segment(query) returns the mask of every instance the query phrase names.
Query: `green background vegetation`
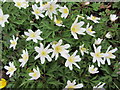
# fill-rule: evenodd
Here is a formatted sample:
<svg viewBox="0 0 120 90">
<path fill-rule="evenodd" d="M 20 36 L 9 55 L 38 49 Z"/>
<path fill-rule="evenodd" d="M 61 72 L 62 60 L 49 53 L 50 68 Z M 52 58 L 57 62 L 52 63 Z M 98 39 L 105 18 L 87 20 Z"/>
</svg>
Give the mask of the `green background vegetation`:
<svg viewBox="0 0 120 90">
<path fill-rule="evenodd" d="M 87 6 L 85 6 L 80 2 L 71 2 L 63 3 L 57 2 L 62 6 L 66 5 L 69 9 L 70 11 L 69 15 L 67 19 L 62 19 L 64 24 L 67 27 L 60 27 L 56 26 L 54 22 L 47 17 L 36 20 L 34 15 L 31 13 L 32 9 L 31 5 L 35 4 L 33 3 L 29 3 L 29 7 L 25 9 L 19 9 L 15 7 L 13 2 L 9 2 L 5 3 L 1 3 L 2 11 L 3 9 L 4 14 L 8 14 L 10 15 L 9 19 L 9 23 L 2 29 L 2 41 L 1 39 L 3 49 L 2 52 L 2 62 L 3 66 L 8 65 L 8 62 L 13 61 L 17 69 L 14 74 L 11 78 L 8 78 L 8 84 L 5 88 L 61 88 L 61 89 L 65 87 L 67 83 L 66 84 L 67 80 L 71 80 L 72 82 L 75 78 L 77 83 L 82 83 L 84 84 L 84 88 L 91 88 L 96 85 L 100 82 L 102 82 L 106 83 L 105 88 L 109 90 L 113 90 L 113 88 L 120 89 L 120 82 L 118 74 L 116 74 L 118 71 L 119 64 L 118 63 L 120 60 L 120 27 L 118 27 L 120 18 L 115 22 L 112 23 L 109 18 L 110 14 L 117 14 L 118 17 L 120 14 L 119 9 L 120 11 L 120 2 L 104 2 L 96 3 L 94 2 Z M 46 46 L 53 41 L 58 41 L 59 39 L 63 39 L 63 44 L 70 44 L 72 48 L 69 48 L 71 54 L 76 50 L 78 50 L 80 45 L 85 44 L 85 48 L 89 49 L 89 52 L 94 52 L 93 45 L 95 39 L 100 38 L 104 39 L 101 44 L 102 48 L 102 52 L 106 51 L 109 45 L 112 45 L 113 47 L 112 49 L 116 47 L 118 48 L 118 51 L 114 54 L 116 55 L 116 59 L 111 60 L 111 64 L 109 67 L 107 64 L 103 65 L 99 68 L 99 73 L 94 75 L 91 75 L 88 71 L 88 66 L 94 64 L 97 68 L 97 63 L 92 64 L 92 58 L 90 54 L 86 54 L 82 57 L 79 50 L 78 54 L 83 59 L 77 64 L 82 68 L 80 69 L 79 69 L 74 66 L 73 67 L 73 71 L 71 71 L 67 68 L 65 67 L 65 63 L 66 59 L 62 58 L 61 56 L 55 61 L 53 57 L 52 62 L 48 62 L 47 59 L 44 65 L 41 64 L 39 59 L 35 60 L 34 59 L 34 58 L 37 54 L 34 49 L 35 46 L 39 46 L 40 40 L 39 43 L 35 43 L 31 41 L 26 42 L 26 38 L 23 38 L 24 32 L 31 28 L 34 32 L 35 31 L 39 29 L 43 32 L 41 36 L 41 37 L 45 39 L 41 42 Z M 72 24 L 76 18 L 76 16 L 82 14 L 84 15 L 82 16 L 89 16 L 92 14 L 101 18 L 100 23 L 96 24 L 89 20 L 84 19 L 85 25 L 82 27 L 86 27 L 87 23 L 90 23 L 90 25 L 93 25 L 93 31 L 96 31 L 95 36 L 97 37 L 93 37 L 89 35 L 79 35 L 79 39 L 75 40 L 71 34 L 70 29 L 70 28 Z M 24 49 L 28 49 L 28 50 L 30 57 L 27 63 L 24 68 L 19 67 L 20 65 L 19 58 L 21 58 L 22 50 Z M 38 80 L 30 80 L 29 81 L 30 77 L 28 74 L 34 67 L 38 66 L 40 70 L 41 76 Z M 18 43 L 15 50 L 9 48 L 10 44 L 10 40 L 12 39 L 12 35 L 18 36 L 19 38 Z M 106 33 L 110 31 L 111 32 L 113 37 L 110 39 L 105 38 Z M 60 15 L 57 16 L 60 18 Z M 79 21 L 81 20 L 80 18 Z"/>
</svg>

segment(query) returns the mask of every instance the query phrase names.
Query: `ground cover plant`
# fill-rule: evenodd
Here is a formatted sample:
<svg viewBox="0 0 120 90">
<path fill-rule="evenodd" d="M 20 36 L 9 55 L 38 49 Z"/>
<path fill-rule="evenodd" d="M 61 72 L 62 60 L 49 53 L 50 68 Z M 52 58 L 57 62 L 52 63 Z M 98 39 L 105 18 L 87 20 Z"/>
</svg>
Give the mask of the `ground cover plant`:
<svg viewBox="0 0 120 90">
<path fill-rule="evenodd" d="M 107 90 L 120 89 L 119 71 L 120 59 L 120 29 L 119 25 L 120 20 L 119 18 L 120 14 L 119 9 L 120 11 L 120 2 L 60 2 L 54 1 L 44 2 L 37 0 L 34 2 L 29 2 L 25 0 L 13 0 L 13 2 L 6 2 L 5 0 L 1 0 L 0 5 L 0 23 L 1 41 L 0 39 L 1 45 L 1 67 L 0 74 L 1 72 L 0 79 L 0 88 L 18 88 L 22 89 L 27 88 L 45 88 L 50 89 L 54 88 L 61 89 L 67 88 L 66 89 L 72 88 L 91 89 L 99 88 L 99 89 L 103 88 Z"/>
</svg>

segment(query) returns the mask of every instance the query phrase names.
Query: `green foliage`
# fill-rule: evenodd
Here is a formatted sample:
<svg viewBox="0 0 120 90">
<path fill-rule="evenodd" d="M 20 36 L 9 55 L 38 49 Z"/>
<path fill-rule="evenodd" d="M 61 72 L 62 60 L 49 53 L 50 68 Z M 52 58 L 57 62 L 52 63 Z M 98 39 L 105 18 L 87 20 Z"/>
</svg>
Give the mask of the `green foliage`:
<svg viewBox="0 0 120 90">
<path fill-rule="evenodd" d="M 2 57 L 3 66 L 7 65 L 10 60 L 14 62 L 17 69 L 17 70 L 14 75 L 14 76 L 8 79 L 8 84 L 5 88 L 18 88 L 22 89 L 27 88 L 59 88 L 63 89 L 66 85 L 67 80 L 71 80 L 72 81 L 76 79 L 77 84 L 78 83 L 82 83 L 84 84 L 84 88 L 91 88 L 96 85 L 100 82 L 102 82 L 106 83 L 105 87 L 109 90 L 118 89 L 120 89 L 120 81 L 117 74 L 119 65 L 118 63 L 120 59 L 120 27 L 117 27 L 120 25 L 119 21 L 114 22 L 110 22 L 109 17 L 110 14 L 117 13 L 118 9 L 120 9 L 120 2 L 116 2 L 111 4 L 112 6 L 109 11 L 107 8 L 103 9 L 100 8 L 100 5 L 105 4 L 107 3 L 98 2 L 100 3 L 94 3 L 94 2 L 87 6 L 82 6 L 82 2 L 76 2 L 58 3 L 63 6 L 65 5 L 69 8 L 70 12 L 68 17 L 67 19 L 63 19 L 59 16 L 58 17 L 62 19 L 65 26 L 67 27 L 59 27 L 54 24 L 53 20 L 51 20 L 47 17 L 36 20 L 34 15 L 31 13 L 32 9 L 31 5 L 35 4 L 33 2 L 29 2 L 29 7 L 25 9 L 19 9 L 15 7 L 13 2 L 7 2 L 2 4 L 2 8 L 4 13 L 10 15 L 9 19 L 9 23 L 3 28 L 2 33 L 3 38 L 1 42 L 3 46 Z M 85 48 L 89 49 L 89 52 L 94 52 L 93 47 L 94 40 L 98 38 L 102 38 L 104 39 L 101 45 L 102 45 L 102 52 L 105 52 L 109 46 L 110 45 L 114 46 L 113 47 L 113 48 L 118 47 L 118 51 L 114 54 L 116 55 L 116 59 L 111 59 L 111 65 L 103 65 L 99 69 L 100 73 L 93 75 L 88 72 L 88 67 L 93 64 L 93 65 L 97 66 L 97 64 L 96 63 L 92 64 L 92 58 L 89 54 L 85 54 L 82 58 L 80 51 L 78 53 L 78 55 L 80 55 L 82 59 L 78 64 L 81 68 L 82 69 L 79 69 L 74 66 L 73 65 L 74 69 L 70 72 L 69 68 L 65 67 L 65 63 L 66 59 L 60 57 L 55 62 L 54 57 L 51 63 L 47 61 L 46 60 L 45 64 L 41 64 L 39 60 L 34 60 L 34 58 L 37 54 L 34 49 L 35 46 L 39 46 L 39 43 L 41 42 L 46 46 L 47 44 L 60 39 L 63 39 L 63 44 L 71 44 L 70 53 L 71 55 L 75 50 L 79 50 L 79 45 L 85 44 Z M 79 39 L 75 40 L 71 34 L 70 29 L 70 28 L 75 19 L 77 15 L 79 15 L 82 14 L 86 17 L 86 15 L 89 16 L 92 14 L 94 14 L 100 17 L 101 19 L 99 24 L 96 24 L 89 20 L 83 19 L 85 20 L 79 19 L 79 21 L 83 21 L 85 22 L 85 26 L 82 26 L 85 28 L 87 24 L 88 23 L 93 26 L 93 31 L 96 31 L 95 36 L 96 37 L 93 37 L 89 35 L 79 35 Z M 44 41 L 40 41 L 36 44 L 36 43 L 30 41 L 26 41 L 26 37 L 24 38 L 21 36 L 29 29 L 35 30 L 39 29 L 43 32 L 41 36 L 44 38 Z M 18 61 L 21 56 L 22 52 L 23 49 L 27 49 L 29 51 L 29 55 L 30 57 L 27 63 L 24 68 L 18 67 L 21 65 Z M 36 67 L 37 65 L 40 69 L 41 77 L 37 80 L 30 80 L 29 81 L 30 77 L 28 74 L 32 69 Z M 18 44 L 15 50 L 13 52 L 13 50 L 9 48 L 10 44 L 10 40 L 12 39 L 12 35 L 18 36 L 19 37 Z M 110 39 L 105 38 L 106 33 L 110 31 L 111 32 L 113 37 Z"/>
</svg>

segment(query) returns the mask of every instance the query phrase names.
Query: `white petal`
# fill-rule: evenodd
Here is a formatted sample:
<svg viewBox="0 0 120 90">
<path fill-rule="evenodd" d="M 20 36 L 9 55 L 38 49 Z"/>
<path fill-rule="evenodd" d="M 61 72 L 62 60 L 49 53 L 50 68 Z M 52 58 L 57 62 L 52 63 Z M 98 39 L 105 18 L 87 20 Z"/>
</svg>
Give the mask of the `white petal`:
<svg viewBox="0 0 120 90">
<path fill-rule="evenodd" d="M 77 34 L 73 32 L 70 33 L 73 35 L 74 39 L 78 39 Z"/>
<path fill-rule="evenodd" d="M 79 64 L 74 63 L 75 66 L 80 69 L 81 68 L 77 65 Z"/>
<path fill-rule="evenodd" d="M 107 61 L 108 65 L 111 65 L 111 63 L 109 58 L 107 58 Z"/>
<path fill-rule="evenodd" d="M 70 64 L 69 67 L 70 70 L 73 70 L 72 64 Z"/>
<path fill-rule="evenodd" d="M 36 46 L 35 49 L 36 52 L 40 52 L 41 49 L 40 48 Z"/>
<path fill-rule="evenodd" d="M 74 56 L 77 54 L 78 50 L 77 50 L 71 55 Z"/>
<path fill-rule="evenodd" d="M 48 54 L 46 57 L 49 62 L 53 61 L 52 60 L 50 56 Z"/>
<path fill-rule="evenodd" d="M 62 46 L 67 49 L 68 48 L 71 46 L 69 44 L 66 44 Z"/>
<path fill-rule="evenodd" d="M 57 60 L 59 54 L 57 53 L 55 56 L 55 60 Z"/>
<path fill-rule="evenodd" d="M 35 60 L 39 58 L 40 57 L 39 53 L 35 58 Z"/>
<path fill-rule="evenodd" d="M 43 57 L 39 58 L 41 59 L 41 64 L 44 64 L 45 60 L 45 58 Z"/>
<path fill-rule="evenodd" d="M 66 68 L 67 67 L 71 64 L 69 61 L 66 61 L 65 64 Z"/>
<path fill-rule="evenodd" d="M 79 21 L 81 22 L 77 23 L 79 26 L 80 27 L 84 25 L 84 21 Z"/>
<path fill-rule="evenodd" d="M 119 49 L 116 48 L 109 51 L 109 52 L 113 53 L 117 51 Z"/>
<path fill-rule="evenodd" d="M 31 35 L 27 32 L 25 32 L 23 33 L 27 36 Z"/>
<path fill-rule="evenodd" d="M 33 39 L 33 42 L 37 43 L 38 42 L 37 39 Z"/>
<path fill-rule="evenodd" d="M 83 84 L 79 84 L 75 85 L 75 88 L 82 88 L 83 86 Z"/>
</svg>

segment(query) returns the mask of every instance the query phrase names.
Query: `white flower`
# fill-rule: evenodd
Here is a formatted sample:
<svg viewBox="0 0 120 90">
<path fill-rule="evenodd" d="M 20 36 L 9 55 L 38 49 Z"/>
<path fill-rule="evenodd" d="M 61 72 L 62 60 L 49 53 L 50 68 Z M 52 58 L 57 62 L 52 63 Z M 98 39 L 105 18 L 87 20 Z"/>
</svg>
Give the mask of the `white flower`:
<svg viewBox="0 0 120 90">
<path fill-rule="evenodd" d="M 66 85 L 64 90 L 69 89 L 78 88 L 82 88 L 83 86 L 82 82 L 81 84 L 74 85 L 76 84 L 76 80 L 75 79 L 72 83 L 69 79 L 67 82 L 67 85 Z"/>
<path fill-rule="evenodd" d="M 12 48 L 12 46 L 14 50 L 17 44 L 18 37 L 17 36 L 15 40 L 15 36 L 13 34 L 13 40 L 10 40 L 11 45 L 10 46 L 9 48 Z"/>
<path fill-rule="evenodd" d="M 86 18 L 82 16 L 84 15 L 82 13 L 81 17 L 80 15 L 77 15 L 77 17 L 84 19 Z"/>
<path fill-rule="evenodd" d="M 103 64 L 105 64 L 104 60 L 102 60 L 102 57 L 104 57 L 102 52 L 101 54 L 101 47 L 100 45 L 97 49 L 93 43 L 93 45 L 95 53 L 91 52 L 90 54 L 93 58 L 93 63 L 95 63 L 97 61 L 99 67 L 100 67 L 100 63 Z"/>
<path fill-rule="evenodd" d="M 111 32 L 109 32 L 104 36 L 107 38 L 112 38 Z"/>
<path fill-rule="evenodd" d="M 91 20 L 95 23 L 100 23 L 97 21 L 101 19 L 95 16 L 91 15 L 90 18 L 88 15 L 87 19 L 90 20 Z"/>
<path fill-rule="evenodd" d="M 67 18 L 67 17 L 69 13 L 69 9 L 65 6 L 64 7 L 60 7 L 59 11 L 62 13 L 61 16 L 61 18 Z"/>
<path fill-rule="evenodd" d="M 63 24 L 62 20 L 56 19 L 56 16 L 54 16 L 54 21 L 57 26 L 61 26 L 65 27 Z"/>
<path fill-rule="evenodd" d="M 105 54 L 104 52 L 104 60 L 107 60 L 108 65 L 111 65 L 110 58 L 113 59 L 117 58 L 116 57 L 116 56 L 112 54 L 118 50 L 117 48 L 111 50 L 109 49 L 113 46 L 110 45 L 107 50 Z M 109 52 L 109 50 L 110 50 L 110 51 Z"/>
<path fill-rule="evenodd" d="M 7 20 L 9 16 L 10 15 L 6 14 L 4 16 L 2 9 L 0 9 L 0 25 L 3 27 L 5 27 L 5 22 L 9 23 L 8 22 L 8 20 Z"/>
<path fill-rule="evenodd" d="M 37 20 L 38 18 L 39 20 L 39 16 L 43 18 L 45 16 L 41 13 L 45 12 L 43 11 L 43 7 L 39 7 L 35 4 L 33 5 L 32 6 L 32 10 L 33 8 L 32 14 L 34 14 Z"/>
<path fill-rule="evenodd" d="M 92 35 L 97 32 L 93 31 L 92 30 L 93 26 L 90 26 L 89 28 L 89 22 L 86 27 L 86 30 L 87 34 L 91 35 L 91 36 L 95 37 L 95 35 Z"/>
<path fill-rule="evenodd" d="M 38 41 L 36 40 L 42 40 L 44 39 L 40 37 L 40 35 L 42 32 L 42 31 L 38 29 L 38 30 L 34 32 L 30 29 L 28 29 L 28 32 L 24 32 L 25 35 L 29 37 L 25 40 L 28 40 L 26 41 L 33 40 L 33 42 L 37 43 Z"/>
<path fill-rule="evenodd" d="M 98 38 L 97 40 L 96 38 L 94 44 L 98 45 L 101 44 L 101 43 L 103 39 Z"/>
<path fill-rule="evenodd" d="M 35 58 L 35 60 L 39 58 L 40 58 L 41 62 L 41 64 L 44 64 L 45 60 L 45 57 L 50 63 L 52 61 L 51 57 L 48 55 L 51 51 L 52 53 L 52 49 L 49 49 L 50 45 L 50 43 L 45 49 L 42 43 L 40 43 L 40 49 L 39 47 L 35 47 L 35 51 L 39 53 L 38 54 Z"/>
<path fill-rule="evenodd" d="M 89 5 L 91 3 L 89 2 L 85 2 L 84 5 Z"/>
<path fill-rule="evenodd" d="M 39 78 L 40 76 L 40 72 L 38 66 L 37 69 L 33 68 L 33 73 L 29 73 L 29 76 L 33 77 L 32 78 L 28 80 L 35 80 Z"/>
<path fill-rule="evenodd" d="M 119 18 L 114 14 L 111 14 L 110 16 L 110 20 L 113 22 Z"/>
<path fill-rule="evenodd" d="M 52 21 L 53 17 L 53 14 L 57 15 L 57 11 L 56 10 L 58 7 L 59 6 L 55 3 L 58 1 L 51 1 L 49 2 L 48 2 L 45 6 L 46 11 L 45 16 L 49 16 L 49 17 Z"/>
<path fill-rule="evenodd" d="M 93 90 L 106 90 L 102 87 L 106 84 L 104 82 L 102 85 L 101 81 L 99 84 L 93 87 Z M 101 84 L 101 85 L 100 86 L 100 84 Z"/>
<path fill-rule="evenodd" d="M 99 72 L 97 66 L 95 69 L 94 65 L 90 65 L 92 66 L 89 65 L 89 69 L 88 71 L 92 74 L 98 73 Z"/>
<path fill-rule="evenodd" d="M 24 66 L 27 62 L 29 58 L 28 52 L 27 49 L 25 50 L 23 50 L 23 54 L 21 54 L 22 58 L 18 60 L 20 61 L 18 62 L 21 62 L 21 65 L 20 66 L 24 67 Z"/>
<path fill-rule="evenodd" d="M 29 5 L 27 1 L 26 1 L 22 3 L 22 8 L 26 9 Z"/>
<path fill-rule="evenodd" d="M 14 73 L 16 70 L 16 69 L 13 62 L 9 62 L 9 66 L 4 66 L 5 69 L 8 70 L 6 74 L 8 74 L 6 75 L 10 74 L 9 77 L 11 77 Z"/>
<path fill-rule="evenodd" d="M 76 62 L 80 62 L 81 60 L 80 56 L 75 54 L 78 52 L 77 50 L 70 56 L 68 53 L 67 57 L 63 57 L 67 59 L 66 63 L 65 61 L 65 65 L 67 68 L 68 66 L 70 70 L 73 70 L 73 65 L 72 67 L 73 63 L 77 68 L 81 69 L 80 68 Z"/>
<path fill-rule="evenodd" d="M 81 28 L 82 25 L 83 27 L 84 23 L 85 22 L 81 21 L 78 23 L 77 24 L 78 20 L 79 17 L 77 16 L 76 20 L 74 22 L 71 27 L 71 33 L 75 39 L 78 39 L 77 34 L 80 34 L 85 35 L 85 33 L 84 33 L 86 29 L 85 28 Z"/>
<path fill-rule="evenodd" d="M 84 53 L 88 53 L 87 49 L 84 47 L 84 43 L 83 45 L 79 46 L 79 50 L 80 50 L 82 56 L 84 56 Z"/>
<path fill-rule="evenodd" d="M 23 8 L 25 9 L 29 6 L 27 1 L 25 0 L 14 0 L 12 1 L 16 4 L 14 5 L 20 9 Z"/>
<path fill-rule="evenodd" d="M 56 61 L 60 53 L 62 57 L 66 57 L 67 53 L 68 55 L 69 50 L 65 50 L 67 49 L 71 46 L 69 44 L 61 45 L 62 43 L 62 39 L 60 39 L 57 44 L 53 44 L 52 47 L 53 48 L 52 59 L 55 55 L 55 59 Z"/>
</svg>

